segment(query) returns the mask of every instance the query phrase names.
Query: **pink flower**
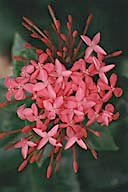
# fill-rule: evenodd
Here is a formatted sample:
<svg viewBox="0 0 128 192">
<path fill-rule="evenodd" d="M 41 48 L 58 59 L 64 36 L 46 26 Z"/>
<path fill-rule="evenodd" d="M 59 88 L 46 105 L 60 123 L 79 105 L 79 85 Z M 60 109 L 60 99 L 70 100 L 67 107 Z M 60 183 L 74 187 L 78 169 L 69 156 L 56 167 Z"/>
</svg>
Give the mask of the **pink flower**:
<svg viewBox="0 0 128 192">
<path fill-rule="evenodd" d="M 114 64 L 109 65 L 105 66 L 101 66 L 100 62 L 99 61 L 96 57 L 93 57 L 94 64 L 96 68 L 96 70 L 99 75 L 99 76 L 102 80 L 103 81 L 107 84 L 108 84 L 108 80 L 105 74 L 107 72 L 113 69 L 115 66 Z"/>
<path fill-rule="evenodd" d="M 57 124 L 56 126 L 55 126 L 48 132 L 42 132 L 42 130 L 41 129 L 33 128 L 33 129 L 37 135 L 41 136 L 39 137 L 43 137 L 42 138 L 39 143 L 37 148 L 39 149 L 39 150 L 45 146 L 48 141 L 51 145 L 59 147 L 62 147 L 62 144 L 57 142 L 57 138 L 56 140 L 53 136 L 55 136 L 59 127 Z"/>
<path fill-rule="evenodd" d="M 56 83 L 62 83 L 64 77 L 69 77 L 70 76 L 72 72 L 68 70 L 65 70 L 64 66 L 62 65 L 58 59 L 56 59 L 55 62 L 55 67 L 56 73 L 58 78 Z"/>
<path fill-rule="evenodd" d="M 30 65 L 26 65 L 28 66 L 24 66 L 22 69 L 21 74 L 22 77 L 27 78 L 29 77 L 30 79 L 30 75 L 34 72 L 34 66 Z"/>
<path fill-rule="evenodd" d="M 86 89 L 87 91 L 86 87 L 84 91 L 82 88 L 79 88 L 76 93 L 76 99 L 78 103 L 77 102 L 78 108 L 82 105 L 84 108 L 85 109 L 87 110 L 88 109 L 92 107 L 96 104 L 95 102 L 90 99 L 92 98 L 88 96 L 87 97 L 85 93 L 87 92 Z"/>
<path fill-rule="evenodd" d="M 43 52 L 39 57 L 39 61 L 37 62 L 33 60 L 31 60 L 31 63 L 34 68 L 35 66 L 35 70 L 31 77 L 31 80 L 33 80 L 37 78 L 40 79 L 40 78 L 42 74 L 42 72 L 47 71 L 45 72 L 51 73 L 49 72 L 53 71 L 54 67 L 55 66 L 51 63 L 44 64 L 46 61 L 48 57 L 48 55 L 47 54 Z"/>
<path fill-rule="evenodd" d="M 17 114 L 20 119 L 25 120 L 26 118 L 24 114 L 23 113 L 24 107 L 25 109 L 25 104 L 21 105 L 17 110 Z"/>
<path fill-rule="evenodd" d="M 28 152 L 28 147 L 35 147 L 36 145 L 34 142 L 26 140 L 25 138 L 22 138 L 20 142 L 19 140 L 18 144 L 17 142 L 14 147 L 17 148 L 22 148 L 21 151 L 23 158 L 26 159 Z"/>
<path fill-rule="evenodd" d="M 55 119 L 56 115 L 57 113 L 58 115 L 59 109 L 62 105 L 63 103 L 63 97 L 61 96 L 59 97 L 57 97 L 53 103 L 52 105 L 48 100 L 44 100 L 43 103 L 44 107 L 48 112 L 48 118 L 52 120 L 53 119 Z"/>
<path fill-rule="evenodd" d="M 120 97 L 121 96 L 123 92 L 121 88 L 117 87 L 115 87 L 116 85 L 117 79 L 117 75 L 113 73 L 110 77 L 110 86 L 108 88 L 109 91 L 104 95 L 103 100 L 105 102 L 107 102 L 110 98 L 111 100 L 112 94 L 113 92 L 116 97 Z M 103 86 L 106 87 L 105 85 L 101 85 L 101 86 L 103 90 Z"/>
<path fill-rule="evenodd" d="M 99 121 L 100 122 L 102 122 L 102 124 L 108 126 L 109 124 L 112 120 L 113 119 L 114 107 L 112 104 L 107 104 L 105 107 L 105 111 L 104 109 L 100 116 Z"/>
<path fill-rule="evenodd" d="M 33 90 L 34 91 L 41 91 L 46 88 L 48 89 L 49 94 L 52 98 L 56 98 L 56 93 L 53 88 L 51 84 L 50 83 L 48 76 L 48 74 L 44 69 L 41 73 L 41 78 L 42 82 L 38 82 L 34 85 Z"/>
<path fill-rule="evenodd" d="M 31 122 L 36 121 L 41 121 L 39 120 L 44 119 L 44 115 L 42 114 L 38 114 L 38 109 L 35 103 L 33 103 L 31 107 L 32 108 L 25 108 L 22 112 L 23 115 L 27 120 Z"/>
<path fill-rule="evenodd" d="M 14 81 L 16 80 L 9 77 L 8 77 L 6 78 L 5 79 L 5 85 L 8 89 L 8 93 L 7 91 L 6 96 L 7 100 L 9 100 L 10 101 L 13 94 L 14 90 L 17 85 L 16 81 Z"/>
<path fill-rule="evenodd" d="M 66 131 L 67 135 L 67 140 L 68 140 L 65 146 L 65 150 L 69 149 L 71 147 L 76 143 L 82 148 L 85 150 L 87 150 L 87 147 L 85 143 L 83 142 L 82 137 L 83 136 L 85 135 L 81 135 L 81 137 L 79 133 L 75 134 L 71 127 L 68 127 Z"/>
<path fill-rule="evenodd" d="M 98 103 L 100 104 L 96 104 L 94 107 L 94 108 L 95 109 L 91 108 L 88 110 L 88 114 L 87 115 L 89 120 L 87 121 L 86 126 L 89 126 L 93 123 L 98 120 L 99 115 L 102 105 L 102 103 Z"/>
<path fill-rule="evenodd" d="M 100 33 L 97 33 L 93 38 L 91 42 L 91 40 L 88 36 L 82 35 L 81 36 L 82 40 L 89 46 L 86 50 L 85 53 L 86 58 L 88 58 L 94 50 L 96 53 L 100 53 L 104 55 L 106 55 L 106 52 L 102 49 L 104 48 L 101 48 L 98 44 L 100 41 Z"/>
</svg>

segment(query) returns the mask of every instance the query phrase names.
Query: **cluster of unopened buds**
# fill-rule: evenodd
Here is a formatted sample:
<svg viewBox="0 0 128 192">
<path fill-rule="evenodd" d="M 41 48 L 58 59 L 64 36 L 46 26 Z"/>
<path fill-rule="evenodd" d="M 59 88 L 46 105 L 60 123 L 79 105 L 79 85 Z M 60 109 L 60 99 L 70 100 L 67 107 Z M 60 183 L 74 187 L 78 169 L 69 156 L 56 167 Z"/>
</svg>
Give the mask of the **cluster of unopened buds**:
<svg viewBox="0 0 128 192">
<path fill-rule="evenodd" d="M 106 51 L 99 45 L 100 39 L 100 33 L 98 33 L 91 39 L 86 34 L 93 15 L 88 17 L 83 35 L 81 35 L 81 39 L 77 47 L 74 49 L 77 32 L 72 30 L 72 18 L 69 14 L 67 24 L 68 32 L 67 36 L 61 32 L 61 27 L 60 22 L 56 18 L 50 5 L 49 10 L 53 20 L 52 26 L 57 35 L 59 43 L 59 47 L 55 47 L 50 37 L 49 33 L 45 30 L 43 32 L 32 22 L 28 19 L 24 17 L 23 25 L 32 32 L 30 36 L 41 40 L 47 47 L 46 51 L 36 48 L 26 42 L 25 47 L 33 49 L 37 54 L 38 60 L 28 60 L 28 64 L 21 68 L 21 72 L 19 77 L 13 78 L 7 77 L 5 80 L 5 85 L 8 90 L 6 94 L 7 101 L 1 104 L 2 107 L 10 103 L 27 99 L 31 100 L 31 106 L 27 106 L 24 103 L 18 107 L 17 112 L 18 117 L 28 123 L 26 126 L 20 129 L 7 132 L 0 134 L 0 138 L 3 138 L 9 134 L 22 133 L 22 139 L 4 148 L 9 149 L 10 147 L 21 148 L 21 152 L 24 160 L 18 168 L 19 171 L 23 170 L 29 162 L 32 163 L 36 161 L 40 161 L 43 155 L 46 145 L 51 145 L 51 150 L 49 154 L 50 162 L 47 171 L 47 177 L 50 178 L 52 171 L 53 162 L 56 158 L 56 164 L 55 171 L 57 171 L 59 167 L 63 149 L 67 150 L 67 149 L 72 148 L 73 154 L 73 164 L 74 172 L 78 172 L 78 168 L 76 154 L 76 146 L 78 146 L 85 150 L 90 149 L 94 158 L 97 158 L 97 154 L 94 148 L 87 142 L 88 132 L 90 132 L 97 137 L 103 136 L 99 132 L 91 128 L 93 123 L 97 122 L 101 125 L 109 126 L 109 125 L 113 120 L 117 120 L 119 116 L 119 112 L 115 112 L 115 106 L 109 102 L 113 95 L 119 98 L 122 94 L 122 89 L 117 87 L 116 88 L 117 76 L 115 73 L 111 73 L 110 78 L 107 77 L 107 73 L 112 70 L 115 66 L 114 64 L 106 64 L 104 59 L 120 55 L 122 51 L 117 51 L 111 54 L 107 55 Z M 83 53 L 78 53 L 83 41 L 88 46 Z M 14 59 L 21 61 L 26 61 L 27 59 L 17 55 Z"/>
</svg>

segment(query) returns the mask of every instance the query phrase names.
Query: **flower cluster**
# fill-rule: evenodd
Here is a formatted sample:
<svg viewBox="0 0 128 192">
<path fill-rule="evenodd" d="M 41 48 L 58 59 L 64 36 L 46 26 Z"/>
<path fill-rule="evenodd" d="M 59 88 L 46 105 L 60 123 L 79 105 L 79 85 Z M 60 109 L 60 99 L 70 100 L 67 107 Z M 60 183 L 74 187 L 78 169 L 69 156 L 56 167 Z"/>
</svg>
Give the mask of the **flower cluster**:
<svg viewBox="0 0 128 192">
<path fill-rule="evenodd" d="M 15 148 L 21 148 L 21 152 L 24 159 L 23 163 L 19 166 L 19 172 L 26 166 L 28 162 L 32 163 L 41 159 L 44 150 L 47 144 L 51 144 L 51 151 L 49 155 L 50 161 L 47 171 L 47 177 L 51 177 L 53 160 L 56 158 L 56 170 L 58 169 L 60 162 L 63 147 L 66 150 L 72 147 L 73 155 L 73 168 L 76 173 L 78 169 L 75 146 L 76 148 L 76 144 L 84 150 L 90 149 L 94 157 L 97 158 L 96 151 L 87 143 L 88 132 L 90 132 L 98 138 L 101 134 L 90 127 L 95 121 L 102 125 L 108 126 L 113 120 L 117 120 L 119 116 L 119 112 L 115 112 L 115 108 L 113 104 L 109 103 L 109 101 L 113 95 L 119 98 L 122 94 L 122 89 L 117 87 L 116 88 L 117 76 L 115 73 L 111 73 L 110 78 L 107 77 L 107 73 L 112 70 L 115 66 L 114 64 L 106 64 L 105 59 L 109 56 L 99 44 L 100 40 L 100 33 L 97 33 L 92 40 L 85 34 L 81 35 L 81 39 L 87 46 L 83 57 L 77 59 L 76 54 L 78 50 L 74 50 L 75 55 L 73 61 L 71 57 L 68 61 L 68 56 L 64 59 L 60 50 L 56 52 L 58 56 L 53 57 L 49 48 L 45 51 L 37 49 L 36 50 L 38 56 L 38 60 L 30 60 L 21 70 L 20 76 L 15 78 L 6 77 L 5 84 L 8 90 L 6 96 L 8 102 L 23 100 L 27 98 L 31 101 L 31 106 L 26 106 L 26 104 L 22 104 L 17 110 L 18 117 L 29 124 L 19 130 L 1 134 L 0 137 L 2 138 L 9 134 L 11 134 L 19 131 L 23 133 L 21 140 L 11 145 Z M 57 19 L 55 25 L 58 34 L 60 34 L 57 26 L 59 26 Z M 52 51 L 53 45 L 48 41 L 44 42 L 50 46 Z M 66 37 L 62 34 L 58 36 L 65 41 Z M 26 23 L 33 25 L 29 20 L 25 18 Z M 69 24 L 71 23 L 71 17 L 69 17 L 68 28 L 70 28 Z M 116 52 L 111 55 L 114 56 L 118 55 L 120 53 Z M 38 38 L 34 32 L 31 36 Z M 33 47 L 26 43 L 26 47 Z M 64 49 L 63 47 L 64 53 L 67 51 L 65 46 Z M 74 37 L 76 32 L 75 30 L 72 37 Z M 52 14 L 51 7 L 50 10 Z M 71 54 L 69 50 L 69 55 Z"/>
</svg>

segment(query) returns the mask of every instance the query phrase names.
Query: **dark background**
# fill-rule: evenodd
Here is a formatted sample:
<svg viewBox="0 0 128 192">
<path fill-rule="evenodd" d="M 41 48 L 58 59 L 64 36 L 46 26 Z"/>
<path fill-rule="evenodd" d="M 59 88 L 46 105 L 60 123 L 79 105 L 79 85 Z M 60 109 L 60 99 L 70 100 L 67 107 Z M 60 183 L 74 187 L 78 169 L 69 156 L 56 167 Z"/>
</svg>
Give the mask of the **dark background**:
<svg viewBox="0 0 128 192">
<path fill-rule="evenodd" d="M 43 166 L 39 169 L 36 165 L 28 168 L 22 173 L 18 174 L 16 168 L 21 159 L 19 159 L 20 154 L 12 150 L 8 152 L 3 152 L 2 147 L 3 143 L 1 144 L 0 155 L 0 192 L 18 192 L 22 191 L 27 192 L 50 192 L 51 190 L 56 192 L 60 191 L 73 192 L 120 192 L 128 192 L 128 125 L 128 98 L 127 89 L 128 79 L 127 81 L 128 73 L 128 0 L 57 0 L 12 0 L 14 1 L 6 0 L 0 0 L 0 56 L 1 54 L 0 63 L 0 76 L 12 75 L 11 60 L 11 46 L 12 48 L 15 33 L 18 32 L 23 38 L 29 42 L 33 42 L 33 44 L 38 45 L 38 42 L 34 41 L 29 37 L 28 32 L 21 24 L 22 22 L 22 16 L 30 17 L 40 28 L 45 29 L 51 32 L 51 20 L 46 6 L 50 3 L 54 9 L 57 17 L 65 24 L 63 28 L 64 32 L 66 29 L 66 20 L 68 14 L 72 14 L 74 21 L 74 29 L 78 29 L 80 35 L 82 33 L 88 13 L 93 13 L 93 20 L 89 29 L 88 33 L 91 37 L 100 31 L 101 33 L 101 44 L 108 53 L 121 49 L 123 51 L 123 55 L 118 58 L 111 59 L 116 63 L 116 70 L 120 77 L 120 85 L 124 90 L 124 94 L 118 105 L 119 105 L 121 112 L 120 120 L 112 126 L 112 133 L 119 148 L 119 150 L 115 152 L 99 152 L 99 159 L 96 161 L 92 158 L 90 153 L 79 152 L 79 160 L 80 168 L 79 173 L 75 176 L 72 169 L 72 166 L 69 159 L 65 157 L 61 164 L 64 164 L 57 175 L 54 174 L 52 179 L 48 181 L 45 178 L 45 173 L 44 169 L 46 169 L 47 161 L 43 162 Z M 5 129 L 10 125 L 9 123 L 12 118 L 11 113 L 6 113 L 2 111 L 0 113 L 1 129 Z M 15 124 L 10 126 L 15 126 Z"/>
</svg>

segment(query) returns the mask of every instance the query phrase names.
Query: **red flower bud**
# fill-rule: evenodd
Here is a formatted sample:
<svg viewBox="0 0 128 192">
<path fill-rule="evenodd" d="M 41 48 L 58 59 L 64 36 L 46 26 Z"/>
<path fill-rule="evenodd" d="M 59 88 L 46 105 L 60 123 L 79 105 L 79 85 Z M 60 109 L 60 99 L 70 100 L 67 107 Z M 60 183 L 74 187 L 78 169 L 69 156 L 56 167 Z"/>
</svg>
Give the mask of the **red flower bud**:
<svg viewBox="0 0 128 192">
<path fill-rule="evenodd" d="M 18 169 L 19 172 L 23 170 L 27 165 L 28 161 L 26 160 L 24 160 L 21 164 Z"/>
</svg>

